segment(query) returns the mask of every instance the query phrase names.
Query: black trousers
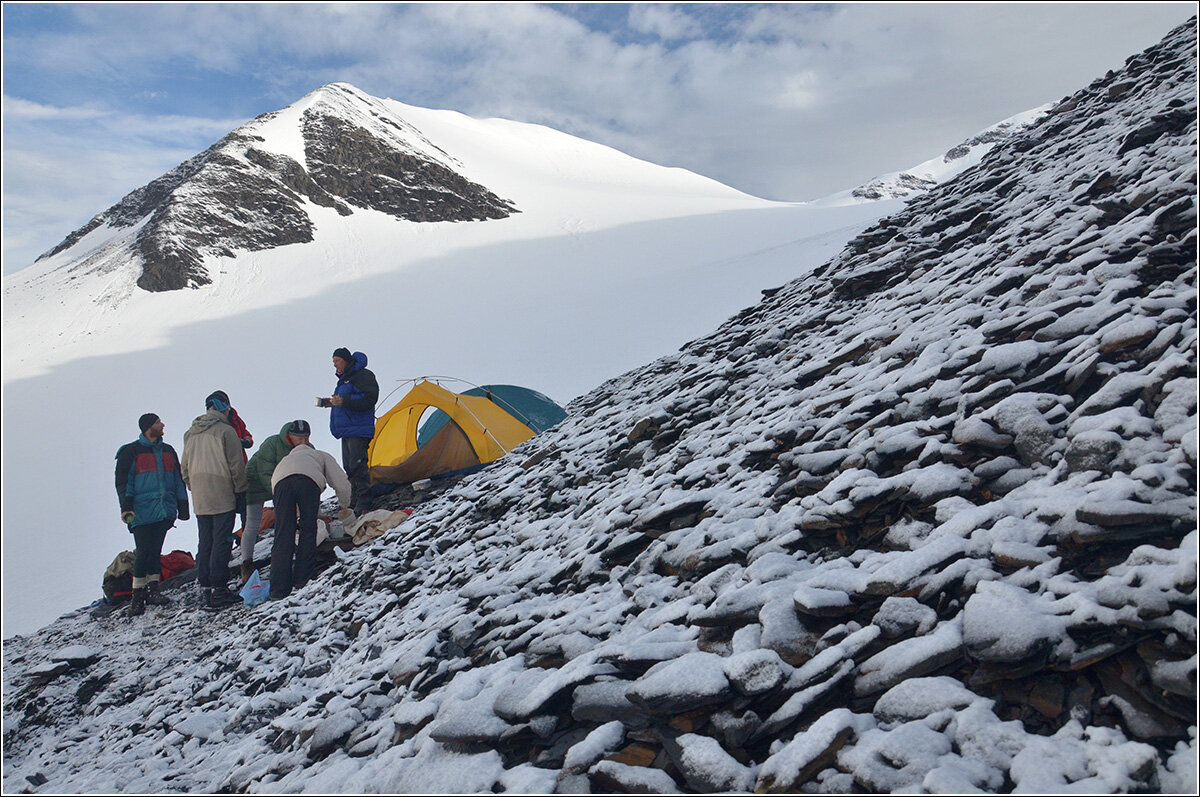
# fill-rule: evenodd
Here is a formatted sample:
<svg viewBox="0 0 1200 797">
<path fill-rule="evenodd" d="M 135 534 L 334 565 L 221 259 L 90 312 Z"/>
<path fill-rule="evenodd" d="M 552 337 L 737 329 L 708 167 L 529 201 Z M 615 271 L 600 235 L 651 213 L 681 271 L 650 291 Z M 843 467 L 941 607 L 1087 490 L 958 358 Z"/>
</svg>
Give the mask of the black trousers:
<svg viewBox="0 0 1200 797">
<path fill-rule="evenodd" d="M 371 438 L 363 437 L 343 437 L 342 442 L 342 462 L 352 488 L 351 504 L 356 514 L 361 514 L 369 508 L 369 490 L 370 486 L 368 462 L 368 452 L 371 442 Z"/>
<path fill-rule="evenodd" d="M 285 598 L 294 588 L 303 586 L 310 578 L 315 567 L 317 522 L 321 490 L 313 480 L 301 474 L 295 474 L 281 480 L 274 488 L 275 529 L 271 555 L 270 594 L 272 598 Z M 298 545 L 296 539 L 297 531 L 299 535 Z"/>
<path fill-rule="evenodd" d="M 227 588 L 229 577 L 229 565 L 234 537 L 233 530 L 236 512 L 231 511 L 215 515 L 197 515 L 197 523 L 199 532 L 198 551 L 196 558 L 197 566 L 197 580 L 200 586 L 206 588 Z"/>
<path fill-rule="evenodd" d="M 143 579 L 149 576 L 157 580 L 161 573 L 161 553 L 167 532 L 174 525 L 175 519 L 168 519 L 154 523 L 136 526 L 132 528 L 135 544 L 135 557 L 133 573 L 133 577 L 137 579 Z"/>
</svg>

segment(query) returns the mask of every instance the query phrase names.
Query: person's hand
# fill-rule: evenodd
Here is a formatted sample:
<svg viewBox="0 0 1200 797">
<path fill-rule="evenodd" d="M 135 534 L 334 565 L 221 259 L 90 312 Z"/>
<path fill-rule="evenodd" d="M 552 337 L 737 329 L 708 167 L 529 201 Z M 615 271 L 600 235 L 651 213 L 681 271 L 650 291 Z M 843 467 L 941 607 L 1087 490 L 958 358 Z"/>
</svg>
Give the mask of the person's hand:
<svg viewBox="0 0 1200 797">
<path fill-rule="evenodd" d="M 332 396 L 329 401 L 331 406 L 342 406 L 344 402 L 343 396 L 339 395 Z"/>
<path fill-rule="evenodd" d="M 345 523 L 353 520 L 355 516 L 352 510 L 347 508 L 341 508 L 336 519 Z"/>
<path fill-rule="evenodd" d="M 131 511 L 126 511 L 121 514 L 121 520 L 127 525 L 131 525 L 136 518 L 135 512 Z"/>
<path fill-rule="evenodd" d="M 237 514 L 245 516 L 247 503 L 247 496 L 246 492 L 240 492 L 235 494 L 235 510 Z"/>
</svg>

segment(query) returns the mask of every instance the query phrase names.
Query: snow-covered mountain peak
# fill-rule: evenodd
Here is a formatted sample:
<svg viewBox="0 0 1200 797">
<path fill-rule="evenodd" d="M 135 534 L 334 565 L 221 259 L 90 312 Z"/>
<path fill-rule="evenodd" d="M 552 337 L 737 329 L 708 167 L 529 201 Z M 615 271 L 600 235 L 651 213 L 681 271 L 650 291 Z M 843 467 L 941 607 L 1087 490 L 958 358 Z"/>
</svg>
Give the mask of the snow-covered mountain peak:
<svg viewBox="0 0 1200 797">
<path fill-rule="evenodd" d="M 376 138 L 390 143 L 399 151 L 436 161 L 448 169 L 462 165 L 431 141 L 416 127 L 403 117 L 403 104 L 374 97 L 344 81 L 321 86 L 286 108 L 257 118 L 240 129 L 247 134 L 257 134 L 263 137 L 263 148 L 291 158 L 308 170 L 318 165 L 309 163 L 309 152 L 316 149 L 323 127 L 334 125 L 346 130 L 355 129 L 367 131 Z"/>
<path fill-rule="evenodd" d="M 321 87 L 285 108 L 257 117 L 94 218 L 30 267 L 5 278 L 5 365 L 43 369 L 68 359 L 158 345 L 172 327 L 288 303 L 370 275 L 402 272 L 414 263 L 479 246 L 583 234 L 633 224 L 744 209 L 764 210 L 788 206 L 751 197 L 700 175 L 639 160 L 619 151 L 540 126 L 498 119 L 474 119 L 453 111 L 425 109 L 371 96 L 344 82 Z M 179 294 L 170 301 L 149 301 L 150 294 Z M 27 343 L 35 338 L 41 345 L 36 355 Z"/>
<path fill-rule="evenodd" d="M 455 161 L 386 105 L 343 83 L 319 88 L 288 108 L 256 118 L 162 177 L 133 193 L 74 233 L 43 257 L 56 267 L 89 273 L 134 272 L 137 287 L 149 291 L 175 290 L 212 283 L 213 257 L 233 257 L 239 251 L 257 251 L 313 241 L 318 208 L 329 208 L 344 217 L 365 209 L 416 222 L 500 219 L 518 211 L 510 202 L 455 172 Z"/>
</svg>

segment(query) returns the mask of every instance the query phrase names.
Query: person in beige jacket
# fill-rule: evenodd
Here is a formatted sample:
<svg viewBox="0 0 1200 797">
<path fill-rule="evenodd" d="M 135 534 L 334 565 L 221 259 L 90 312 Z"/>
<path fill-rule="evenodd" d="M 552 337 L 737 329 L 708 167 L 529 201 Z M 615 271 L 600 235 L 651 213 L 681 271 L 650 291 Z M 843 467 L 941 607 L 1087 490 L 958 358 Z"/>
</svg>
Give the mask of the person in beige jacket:
<svg viewBox="0 0 1200 797">
<path fill-rule="evenodd" d="M 333 487 L 344 515 L 348 514 L 352 499 L 351 484 L 344 470 L 330 454 L 315 449 L 310 443 L 311 427 L 306 420 L 295 420 L 288 429 L 287 436 L 293 445 L 292 449 L 275 467 L 271 480 L 275 513 L 275 532 L 272 546 L 270 576 L 270 598 L 277 601 L 286 598 L 294 588 L 302 587 L 313 574 L 316 556 L 317 518 L 321 495 L 328 485 Z"/>
<path fill-rule="evenodd" d="M 247 486 L 246 468 L 242 444 L 229 418 L 230 408 L 221 391 L 216 391 L 206 399 L 206 413 L 196 418 L 184 436 L 184 448 L 181 460 L 181 474 L 184 482 L 192 494 L 193 512 L 197 517 L 199 540 L 197 556 L 197 578 L 206 608 L 219 609 L 242 602 L 239 594 L 228 589 L 229 569 L 232 549 L 234 520 L 239 511 L 244 511 Z"/>
</svg>

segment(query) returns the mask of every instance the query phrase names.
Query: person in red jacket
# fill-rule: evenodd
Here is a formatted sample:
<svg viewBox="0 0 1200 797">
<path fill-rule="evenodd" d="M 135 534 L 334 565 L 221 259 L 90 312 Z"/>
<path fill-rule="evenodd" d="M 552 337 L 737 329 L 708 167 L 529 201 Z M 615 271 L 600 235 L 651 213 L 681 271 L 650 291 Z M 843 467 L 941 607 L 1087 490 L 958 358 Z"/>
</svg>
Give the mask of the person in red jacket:
<svg viewBox="0 0 1200 797">
<path fill-rule="evenodd" d="M 248 456 L 246 450 L 253 447 L 253 438 L 245 423 L 240 417 L 237 412 L 230 403 L 228 395 L 224 391 L 218 390 L 213 393 L 210 397 L 215 397 L 229 406 L 229 412 L 228 416 L 229 420 L 240 440 L 243 448 L 243 457 L 244 461 L 248 461 Z"/>
</svg>

